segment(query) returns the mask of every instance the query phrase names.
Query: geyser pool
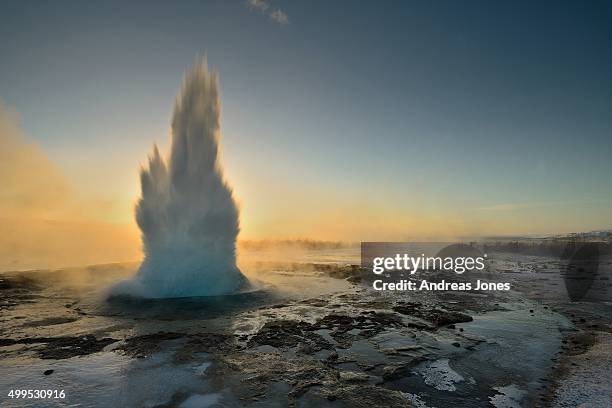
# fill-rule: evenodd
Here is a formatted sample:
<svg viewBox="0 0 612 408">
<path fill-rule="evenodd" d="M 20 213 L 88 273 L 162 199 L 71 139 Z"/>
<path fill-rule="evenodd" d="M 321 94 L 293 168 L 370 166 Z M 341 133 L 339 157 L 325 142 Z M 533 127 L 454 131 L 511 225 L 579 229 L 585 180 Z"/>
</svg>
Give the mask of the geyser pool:
<svg viewBox="0 0 612 408">
<path fill-rule="evenodd" d="M 230 187 L 224 178 L 219 158 L 220 118 L 220 104 L 217 73 L 209 71 L 206 61 L 200 61 L 186 75 L 175 104 L 172 121 L 171 146 L 169 157 L 164 159 L 155 145 L 147 167 L 143 167 L 140 172 L 141 196 L 136 207 L 136 221 L 142 233 L 144 259 L 134 279 L 122 282 L 113 288 L 112 293 L 157 298 L 219 295 L 232 293 L 245 286 L 247 281 L 236 265 L 236 240 L 239 229 L 239 212 Z"/>
</svg>

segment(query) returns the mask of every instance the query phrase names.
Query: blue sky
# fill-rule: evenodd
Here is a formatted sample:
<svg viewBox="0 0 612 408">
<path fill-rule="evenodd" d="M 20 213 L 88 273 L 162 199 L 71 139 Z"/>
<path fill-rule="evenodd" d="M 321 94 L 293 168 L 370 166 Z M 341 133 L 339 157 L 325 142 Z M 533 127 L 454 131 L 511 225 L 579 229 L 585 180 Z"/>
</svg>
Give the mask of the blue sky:
<svg viewBox="0 0 612 408">
<path fill-rule="evenodd" d="M 457 234 L 551 233 L 612 227 L 612 2 L 446 1 L 271 1 L 250 3 L 242 1 L 124 2 L 3 2 L 0 23 L 0 98 L 21 116 L 20 125 L 81 192 L 117 203 L 109 221 L 131 221 L 131 206 L 138 192 L 137 170 L 155 142 L 167 147 L 170 112 L 182 75 L 198 55 L 207 54 L 209 63 L 219 71 L 222 91 L 224 164 L 243 206 L 243 226 L 248 236 L 319 236 L 335 239 L 397 237 L 403 229 L 425 232 L 448 224 Z M 274 21 L 269 15 L 281 9 L 288 21 Z M 340 227 L 326 231 L 330 219 L 339 219 Z"/>
</svg>

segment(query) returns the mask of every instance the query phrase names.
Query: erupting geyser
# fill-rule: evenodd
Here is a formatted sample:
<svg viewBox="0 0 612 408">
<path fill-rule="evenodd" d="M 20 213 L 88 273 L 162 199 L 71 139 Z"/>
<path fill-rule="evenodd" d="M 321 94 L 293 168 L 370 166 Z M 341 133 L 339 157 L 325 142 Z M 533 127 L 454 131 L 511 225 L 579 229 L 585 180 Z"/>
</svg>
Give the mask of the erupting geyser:
<svg viewBox="0 0 612 408">
<path fill-rule="evenodd" d="M 239 229 L 239 212 L 230 187 L 224 179 L 219 159 L 220 115 L 220 103 L 217 74 L 208 70 L 207 62 L 198 62 L 185 78 L 173 112 L 170 156 L 165 161 L 155 146 L 147 168 L 141 169 L 141 197 L 136 207 L 136 220 L 141 230 L 145 257 L 135 279 L 118 284 L 112 291 L 116 294 L 128 294 L 152 298 L 218 295 L 231 293 L 246 285 L 246 280 L 236 265 L 236 240 Z"/>
</svg>

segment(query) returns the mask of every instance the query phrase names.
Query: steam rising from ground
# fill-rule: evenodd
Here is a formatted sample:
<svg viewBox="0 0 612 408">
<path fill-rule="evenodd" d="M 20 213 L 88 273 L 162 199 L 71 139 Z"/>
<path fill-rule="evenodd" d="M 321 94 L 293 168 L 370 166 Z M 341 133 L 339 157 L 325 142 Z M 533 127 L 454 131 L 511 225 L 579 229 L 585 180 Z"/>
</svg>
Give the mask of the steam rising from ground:
<svg viewBox="0 0 612 408">
<path fill-rule="evenodd" d="M 104 215 L 105 200 L 98 197 L 84 196 L 77 194 L 70 181 L 58 166 L 54 164 L 40 146 L 33 142 L 20 127 L 18 114 L 0 102 L 0 271 L 50 268 L 138 259 L 140 255 L 138 248 L 138 233 L 131 225 L 113 224 L 97 218 L 93 214 Z"/>
<path fill-rule="evenodd" d="M 239 230 L 239 213 L 230 188 L 225 181 L 219 161 L 220 107 L 217 74 L 209 71 L 206 62 L 200 62 L 186 76 L 173 113 L 171 149 L 169 158 L 164 160 L 155 146 L 147 168 L 142 169 L 140 173 L 142 196 L 136 207 L 136 220 L 141 230 L 145 258 L 135 279 L 121 284 L 115 288 L 115 293 L 126 293 L 147 297 L 175 297 L 217 295 L 234 292 L 245 284 L 245 279 L 236 265 L 236 240 Z"/>
</svg>

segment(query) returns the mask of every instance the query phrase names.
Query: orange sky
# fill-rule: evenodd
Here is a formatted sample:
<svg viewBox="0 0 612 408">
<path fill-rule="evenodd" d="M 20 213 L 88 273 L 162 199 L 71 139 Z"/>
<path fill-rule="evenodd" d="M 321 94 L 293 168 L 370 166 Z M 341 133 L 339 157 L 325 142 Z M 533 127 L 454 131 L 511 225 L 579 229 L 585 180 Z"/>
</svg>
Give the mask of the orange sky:
<svg viewBox="0 0 612 408">
<path fill-rule="evenodd" d="M 47 266 L 61 266 L 137 260 L 141 258 L 139 232 L 133 219 L 133 207 L 138 195 L 137 166 L 146 157 L 146 153 L 129 158 L 131 165 L 111 158 L 104 163 L 74 154 L 61 166 L 51 160 L 47 154 L 20 130 L 18 114 L 4 106 L 0 106 L 0 182 L 4 187 L 0 201 L 0 269 L 23 269 Z M 438 198 L 423 185 L 403 183 L 403 189 L 373 188 L 360 190 L 353 185 L 341 190 L 334 185 L 313 180 L 299 185 L 292 183 L 291 169 L 285 174 L 275 174 L 272 180 L 260 181 L 234 157 L 226 167 L 226 177 L 234 188 L 241 210 L 241 239 L 286 239 L 303 238 L 354 242 L 370 240 L 392 241 L 413 240 L 439 240 L 497 234 L 532 233 L 549 230 L 560 215 L 549 208 L 567 208 L 572 203 L 543 203 L 539 206 L 524 205 L 473 208 L 460 210 L 447 200 Z"/>
</svg>

